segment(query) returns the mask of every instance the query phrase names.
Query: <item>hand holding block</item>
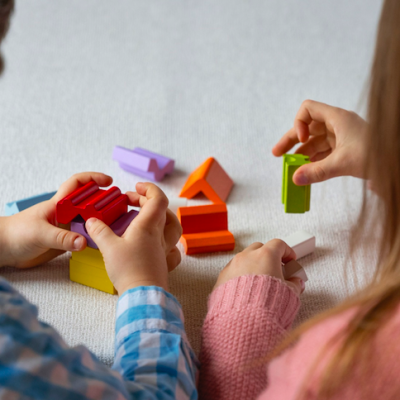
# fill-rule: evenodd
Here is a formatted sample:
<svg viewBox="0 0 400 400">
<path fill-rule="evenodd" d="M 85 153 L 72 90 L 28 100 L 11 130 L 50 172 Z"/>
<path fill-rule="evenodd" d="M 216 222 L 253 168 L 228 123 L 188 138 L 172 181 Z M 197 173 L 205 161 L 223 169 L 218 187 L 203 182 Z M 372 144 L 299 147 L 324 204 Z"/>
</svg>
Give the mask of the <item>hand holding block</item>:
<svg viewBox="0 0 400 400">
<path fill-rule="evenodd" d="M 299 167 L 310 162 L 309 157 L 299 154 L 283 154 L 283 170 L 282 193 L 282 203 L 284 204 L 286 213 L 304 213 L 310 210 L 310 185 L 300 186 L 295 185 L 293 181 L 293 174 Z"/>
<path fill-rule="evenodd" d="M 181 192 L 180 197 L 192 198 L 202 192 L 208 199 L 214 203 L 224 203 L 228 197 L 233 185 L 233 181 L 228 175 L 217 161 L 213 157 L 209 158 L 190 175 Z"/>
<path fill-rule="evenodd" d="M 233 234 L 228 231 L 228 222 L 227 209 L 225 204 L 216 204 L 203 206 L 183 207 L 179 208 L 177 214 L 183 229 L 183 233 L 180 240 L 184 247 L 187 255 L 209 252 L 226 251 L 234 250 L 235 245 L 235 240 Z"/>
<path fill-rule="evenodd" d="M 316 243 L 316 237 L 304 231 L 298 231 L 289 236 L 283 240 L 289 246 L 294 250 L 298 259 L 299 259 L 315 251 Z"/>
<path fill-rule="evenodd" d="M 125 194 L 121 194 L 120 188 L 112 187 L 107 190 L 102 190 L 93 180 L 85 185 L 79 188 L 58 202 L 56 208 L 56 219 L 59 223 L 66 224 L 70 222 L 79 214 L 85 221 L 92 217 L 99 219 L 109 225 L 117 219 L 123 214 L 127 212 L 128 204 L 128 198 Z"/>
<path fill-rule="evenodd" d="M 141 148 L 137 148 L 130 150 L 120 146 L 116 146 L 113 151 L 113 159 L 119 162 L 120 167 L 125 170 L 153 181 L 161 181 L 165 175 L 173 172 L 175 161 L 167 157 L 149 151 Z"/>
<path fill-rule="evenodd" d="M 302 266 L 295 260 L 291 260 L 290 262 L 286 264 L 282 267 L 283 271 L 284 278 L 287 279 L 295 277 L 302 279 L 304 282 L 308 281 L 308 278 Z"/>
<path fill-rule="evenodd" d="M 13 215 L 41 202 L 46 201 L 53 197 L 57 192 L 45 193 L 27 198 L 8 203 L 6 204 L 5 209 L 5 216 L 9 216 Z"/>
<path fill-rule="evenodd" d="M 130 224 L 133 220 L 139 213 L 137 210 L 132 210 L 127 213 L 123 215 L 110 225 L 110 227 L 117 236 L 122 236 L 125 231 Z M 77 217 L 71 222 L 71 226 L 70 230 L 78 233 L 85 237 L 87 241 L 87 246 L 88 246 L 94 249 L 98 249 L 97 245 L 86 231 L 85 222 L 82 217 Z"/>
</svg>

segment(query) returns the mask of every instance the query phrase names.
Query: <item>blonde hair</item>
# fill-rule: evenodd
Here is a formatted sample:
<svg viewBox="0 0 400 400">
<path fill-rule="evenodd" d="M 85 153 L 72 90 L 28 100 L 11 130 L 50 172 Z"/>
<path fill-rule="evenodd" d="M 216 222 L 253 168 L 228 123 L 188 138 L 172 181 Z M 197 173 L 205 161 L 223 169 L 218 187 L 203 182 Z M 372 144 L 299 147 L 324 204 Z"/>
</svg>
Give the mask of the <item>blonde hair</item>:
<svg viewBox="0 0 400 400">
<path fill-rule="evenodd" d="M 371 73 L 368 106 L 368 115 L 369 129 L 366 146 L 367 152 L 367 160 L 365 168 L 365 175 L 372 183 L 374 191 L 379 195 L 378 205 L 375 209 L 381 227 L 378 261 L 372 282 L 364 289 L 340 305 L 310 320 L 293 331 L 275 351 L 274 356 L 286 348 L 308 330 L 324 320 L 354 308 L 355 315 L 346 328 L 333 339 L 339 348 L 322 372 L 317 391 L 317 399 L 328 399 L 340 389 L 351 376 L 356 364 L 361 374 L 369 374 L 373 367 L 367 349 L 371 348 L 370 344 L 379 330 L 383 327 L 400 303 L 400 0 L 386 0 L 383 5 L 378 32 L 373 65 Z M 353 229 L 352 239 L 350 245 L 352 254 L 358 249 L 367 228 L 372 229 L 369 223 L 372 210 L 370 196 L 364 184 L 364 199 L 358 222 Z M 299 398 L 305 398 L 307 387 L 305 382 Z M 316 364 L 320 362 L 325 348 L 309 373 L 315 370 Z M 327 346 L 333 345 L 332 340 Z"/>
</svg>

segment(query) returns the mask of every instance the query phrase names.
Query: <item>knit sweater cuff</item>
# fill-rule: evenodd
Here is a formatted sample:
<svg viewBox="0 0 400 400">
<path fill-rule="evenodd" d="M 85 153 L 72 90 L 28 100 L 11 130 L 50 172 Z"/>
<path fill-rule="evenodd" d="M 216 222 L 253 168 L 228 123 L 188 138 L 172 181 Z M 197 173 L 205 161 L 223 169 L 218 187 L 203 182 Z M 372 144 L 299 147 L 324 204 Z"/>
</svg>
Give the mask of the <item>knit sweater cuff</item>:
<svg viewBox="0 0 400 400">
<path fill-rule="evenodd" d="M 290 327 L 297 313 L 300 306 L 300 300 L 297 294 L 286 284 L 279 279 L 265 275 L 245 275 L 231 280 L 216 288 L 211 294 L 209 298 L 207 319 L 213 318 L 218 315 L 232 311 L 239 312 L 247 312 L 251 309 L 263 308 L 275 315 L 278 323 L 285 329 Z"/>
</svg>

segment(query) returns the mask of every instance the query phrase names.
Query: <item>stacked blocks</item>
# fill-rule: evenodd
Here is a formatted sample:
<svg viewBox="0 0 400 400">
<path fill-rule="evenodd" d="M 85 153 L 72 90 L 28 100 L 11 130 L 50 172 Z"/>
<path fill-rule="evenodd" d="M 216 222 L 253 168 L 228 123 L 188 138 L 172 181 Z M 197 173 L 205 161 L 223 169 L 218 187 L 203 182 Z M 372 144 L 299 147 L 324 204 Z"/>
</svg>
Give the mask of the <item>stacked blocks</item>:
<svg viewBox="0 0 400 400">
<path fill-rule="evenodd" d="M 214 158 L 210 157 L 190 175 L 181 192 L 180 197 L 192 198 L 201 192 L 210 200 L 214 203 L 224 203 L 228 197 L 233 185 L 233 181 Z"/>
<path fill-rule="evenodd" d="M 115 289 L 107 274 L 102 255 L 97 246 L 86 232 L 85 221 L 92 217 L 96 217 L 106 223 L 117 235 L 121 236 L 125 231 L 131 222 L 139 213 L 133 210 L 127 213 L 128 203 L 128 198 L 117 187 L 113 187 L 107 190 L 100 189 L 96 183 L 92 181 L 76 190 L 57 203 L 56 212 L 56 218 L 59 223 L 67 223 L 71 222 L 71 230 L 84 236 L 87 240 L 87 245 L 86 249 L 80 252 L 73 252 L 70 261 L 70 279 L 75 282 L 112 294 L 116 293 Z"/>
<path fill-rule="evenodd" d="M 173 173 L 175 161 L 169 158 L 149 151 L 141 148 L 137 148 L 130 150 L 120 146 L 116 146 L 113 151 L 113 159 L 119 162 L 120 167 L 125 170 L 153 181 L 161 181 L 166 174 L 170 174 Z"/>
<path fill-rule="evenodd" d="M 283 157 L 283 171 L 282 194 L 282 203 L 284 204 L 286 213 L 303 213 L 309 211 L 310 207 L 310 185 L 302 186 L 298 186 L 293 183 L 293 174 L 299 167 L 310 162 L 309 157 L 299 154 L 285 154 Z"/>
<path fill-rule="evenodd" d="M 187 255 L 207 252 L 230 251 L 234 249 L 235 245 L 235 240 L 233 234 L 228 231 L 228 218 L 226 204 L 212 204 L 214 205 L 183 207 L 179 208 L 178 213 L 178 218 L 182 226 L 183 232 L 181 240 Z"/>
<path fill-rule="evenodd" d="M 230 251 L 234 249 L 235 245 L 235 240 L 233 234 L 228 231 L 228 217 L 227 208 L 225 202 L 228 197 L 233 185 L 232 180 L 217 161 L 211 157 L 202 164 L 190 175 L 181 192 L 180 197 L 192 198 L 201 192 L 210 200 L 215 204 L 210 205 L 187 207 L 179 207 L 177 214 L 183 229 L 183 233 L 180 240 L 184 247 L 186 254 L 190 255 L 207 252 Z"/>
<path fill-rule="evenodd" d="M 45 193 L 27 198 L 8 203 L 6 204 L 5 209 L 5 216 L 10 216 L 20 212 L 41 202 L 46 201 L 52 198 L 57 192 L 51 192 L 49 193 Z"/>
</svg>

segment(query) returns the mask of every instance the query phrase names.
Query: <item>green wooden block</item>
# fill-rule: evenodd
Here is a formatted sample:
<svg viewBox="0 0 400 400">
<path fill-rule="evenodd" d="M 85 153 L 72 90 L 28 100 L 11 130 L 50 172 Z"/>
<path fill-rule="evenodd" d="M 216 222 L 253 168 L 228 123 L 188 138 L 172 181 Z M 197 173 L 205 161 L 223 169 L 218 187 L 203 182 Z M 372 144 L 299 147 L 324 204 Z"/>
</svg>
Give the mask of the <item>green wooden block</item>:
<svg viewBox="0 0 400 400">
<path fill-rule="evenodd" d="M 283 157 L 283 170 L 282 193 L 282 203 L 284 204 L 286 213 L 304 213 L 310 210 L 310 191 L 311 187 L 310 185 L 302 186 L 298 186 L 293 183 L 293 175 L 299 167 L 310 162 L 309 157 L 299 154 L 285 154 Z"/>
</svg>

